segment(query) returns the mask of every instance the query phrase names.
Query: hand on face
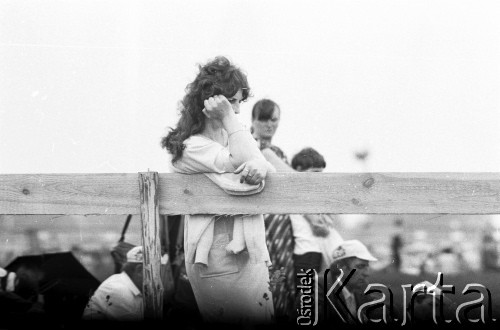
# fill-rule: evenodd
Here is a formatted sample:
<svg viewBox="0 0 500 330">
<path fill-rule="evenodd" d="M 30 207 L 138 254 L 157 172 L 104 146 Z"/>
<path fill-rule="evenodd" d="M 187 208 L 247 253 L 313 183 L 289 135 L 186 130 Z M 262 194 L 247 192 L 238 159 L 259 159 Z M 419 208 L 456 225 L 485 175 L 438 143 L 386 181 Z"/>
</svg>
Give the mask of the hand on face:
<svg viewBox="0 0 500 330">
<path fill-rule="evenodd" d="M 255 185 L 260 184 L 267 174 L 268 168 L 267 164 L 263 160 L 259 159 L 253 159 L 243 164 L 234 171 L 235 174 L 241 173 L 240 183 L 244 182 Z"/>
<path fill-rule="evenodd" d="M 234 114 L 233 108 L 230 103 L 224 95 L 215 95 L 204 101 L 205 108 L 202 110 L 205 115 L 206 116 L 211 119 L 221 120 L 227 116 Z"/>
</svg>

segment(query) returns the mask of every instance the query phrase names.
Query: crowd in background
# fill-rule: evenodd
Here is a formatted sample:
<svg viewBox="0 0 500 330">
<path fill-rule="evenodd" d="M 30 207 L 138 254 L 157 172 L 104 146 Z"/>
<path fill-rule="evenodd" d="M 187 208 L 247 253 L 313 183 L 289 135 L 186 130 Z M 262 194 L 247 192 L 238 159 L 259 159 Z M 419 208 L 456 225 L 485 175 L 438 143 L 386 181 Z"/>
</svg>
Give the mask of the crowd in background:
<svg viewBox="0 0 500 330">
<path fill-rule="evenodd" d="M 479 281 L 478 277 L 487 274 L 498 274 L 493 276 L 498 279 L 500 275 L 500 241 L 497 234 L 500 227 L 496 216 L 477 218 L 476 223 L 482 224 L 471 229 L 467 225 L 473 217 L 457 217 L 433 219 L 424 223 L 414 216 L 335 216 L 332 222 L 337 230 L 344 239 L 353 238 L 363 240 L 378 261 L 372 263 L 372 268 L 377 278 L 404 275 L 418 276 L 429 273 L 429 280 L 435 279 L 436 273 L 441 270 L 445 275 L 454 275 Z M 171 232 L 169 250 L 171 258 L 169 262 L 177 289 L 170 298 L 176 301 L 176 308 L 169 311 L 182 318 L 193 313 L 192 309 L 194 300 L 183 266 L 181 218 L 177 217 L 169 218 Z M 77 244 L 70 250 L 81 264 L 101 282 L 115 273 L 115 266 L 110 252 L 118 239 L 120 230 L 117 229 L 114 240 L 107 239 L 112 235 L 94 235 L 95 242 L 82 242 L 82 245 Z M 21 255 L 35 255 L 65 251 L 64 247 L 57 248 L 41 240 L 37 246 L 37 251 L 26 245 L 26 240 L 16 240 L 11 238 L 10 249 L 2 248 L 0 267 L 5 268 Z M 43 296 L 34 295 L 28 288 L 34 283 L 30 281 L 24 283 L 24 288 L 20 287 L 22 298 L 29 300 L 29 304 L 22 300 L 18 301 L 32 317 L 42 319 Z M 138 220 L 134 217 L 126 239 L 140 244 L 140 235 L 137 224 Z M 18 226 L 29 228 L 32 221 L 27 222 L 18 222 Z M 431 226 L 446 223 L 440 227 L 447 230 L 433 230 Z M 9 289 L 12 293 L 14 287 L 11 273 Z M 4 288 L 7 288 L 7 276 L 2 277 Z M 7 235 L 11 230 L 4 227 L 2 232 Z M 30 234 L 30 239 L 37 239 L 36 235 Z M 21 271 L 21 278 L 29 275 Z"/>
</svg>

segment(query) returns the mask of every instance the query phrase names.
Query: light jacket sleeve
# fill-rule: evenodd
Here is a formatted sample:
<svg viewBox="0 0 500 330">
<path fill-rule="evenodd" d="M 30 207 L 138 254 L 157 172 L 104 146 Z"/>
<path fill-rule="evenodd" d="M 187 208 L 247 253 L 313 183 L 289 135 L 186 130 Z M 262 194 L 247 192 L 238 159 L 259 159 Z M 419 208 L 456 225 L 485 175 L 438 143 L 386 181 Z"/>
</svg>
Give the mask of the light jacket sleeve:
<svg viewBox="0 0 500 330">
<path fill-rule="evenodd" d="M 196 135 L 189 138 L 184 141 L 185 148 L 183 152 L 182 158 L 173 164 L 174 170 L 178 172 L 187 174 L 204 173 L 218 173 L 231 172 L 235 170 L 230 160 L 230 154 L 228 148 L 214 141 Z"/>
</svg>

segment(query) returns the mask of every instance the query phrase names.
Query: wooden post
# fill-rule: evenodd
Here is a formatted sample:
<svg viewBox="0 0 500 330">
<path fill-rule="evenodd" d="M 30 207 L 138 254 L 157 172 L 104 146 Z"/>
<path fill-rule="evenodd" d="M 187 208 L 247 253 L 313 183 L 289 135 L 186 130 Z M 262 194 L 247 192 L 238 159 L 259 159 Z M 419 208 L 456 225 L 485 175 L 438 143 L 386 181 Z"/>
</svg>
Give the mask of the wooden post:
<svg viewBox="0 0 500 330">
<path fill-rule="evenodd" d="M 144 260 L 143 265 L 143 272 L 144 276 L 143 287 L 144 314 L 145 320 L 161 320 L 163 315 L 163 287 L 161 279 L 161 251 L 160 228 L 160 222 L 158 196 L 158 172 L 146 172 L 144 173 L 139 173 L 140 203 L 140 207 L 142 227 L 142 239 Z"/>
</svg>

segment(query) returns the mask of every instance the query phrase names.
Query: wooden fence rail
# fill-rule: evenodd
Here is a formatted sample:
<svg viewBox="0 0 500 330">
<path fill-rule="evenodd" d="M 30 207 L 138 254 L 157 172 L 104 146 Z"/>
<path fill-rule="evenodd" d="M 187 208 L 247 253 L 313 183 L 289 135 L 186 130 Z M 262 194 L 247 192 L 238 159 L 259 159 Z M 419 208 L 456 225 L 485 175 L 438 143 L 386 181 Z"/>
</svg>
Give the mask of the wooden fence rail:
<svg viewBox="0 0 500 330">
<path fill-rule="evenodd" d="M 222 213 L 226 214 L 247 213 L 284 213 L 390 214 L 407 213 L 491 214 L 500 213 L 500 173 L 285 173 L 271 173 L 266 180 L 266 188 L 260 194 L 244 197 L 228 196 L 203 175 L 169 174 L 158 174 L 159 185 L 158 190 L 159 214 Z M 0 214 L 100 214 L 104 215 L 121 214 L 140 214 L 140 188 L 138 182 L 138 174 L 26 174 L 0 175 Z"/>
<path fill-rule="evenodd" d="M 142 240 L 144 248 L 144 286 L 145 318 L 160 319 L 162 314 L 162 298 L 163 292 L 160 279 L 160 258 L 159 215 L 190 214 L 206 213 L 211 214 L 258 214 L 262 213 L 287 214 L 297 213 L 374 214 L 500 214 L 500 173 L 285 173 L 272 173 L 267 177 L 264 191 L 256 195 L 241 197 L 229 196 L 203 175 L 159 174 L 155 172 L 134 174 L 22 174 L 0 175 L 0 214 L 63 214 L 82 215 L 141 214 L 142 226 Z"/>
</svg>

